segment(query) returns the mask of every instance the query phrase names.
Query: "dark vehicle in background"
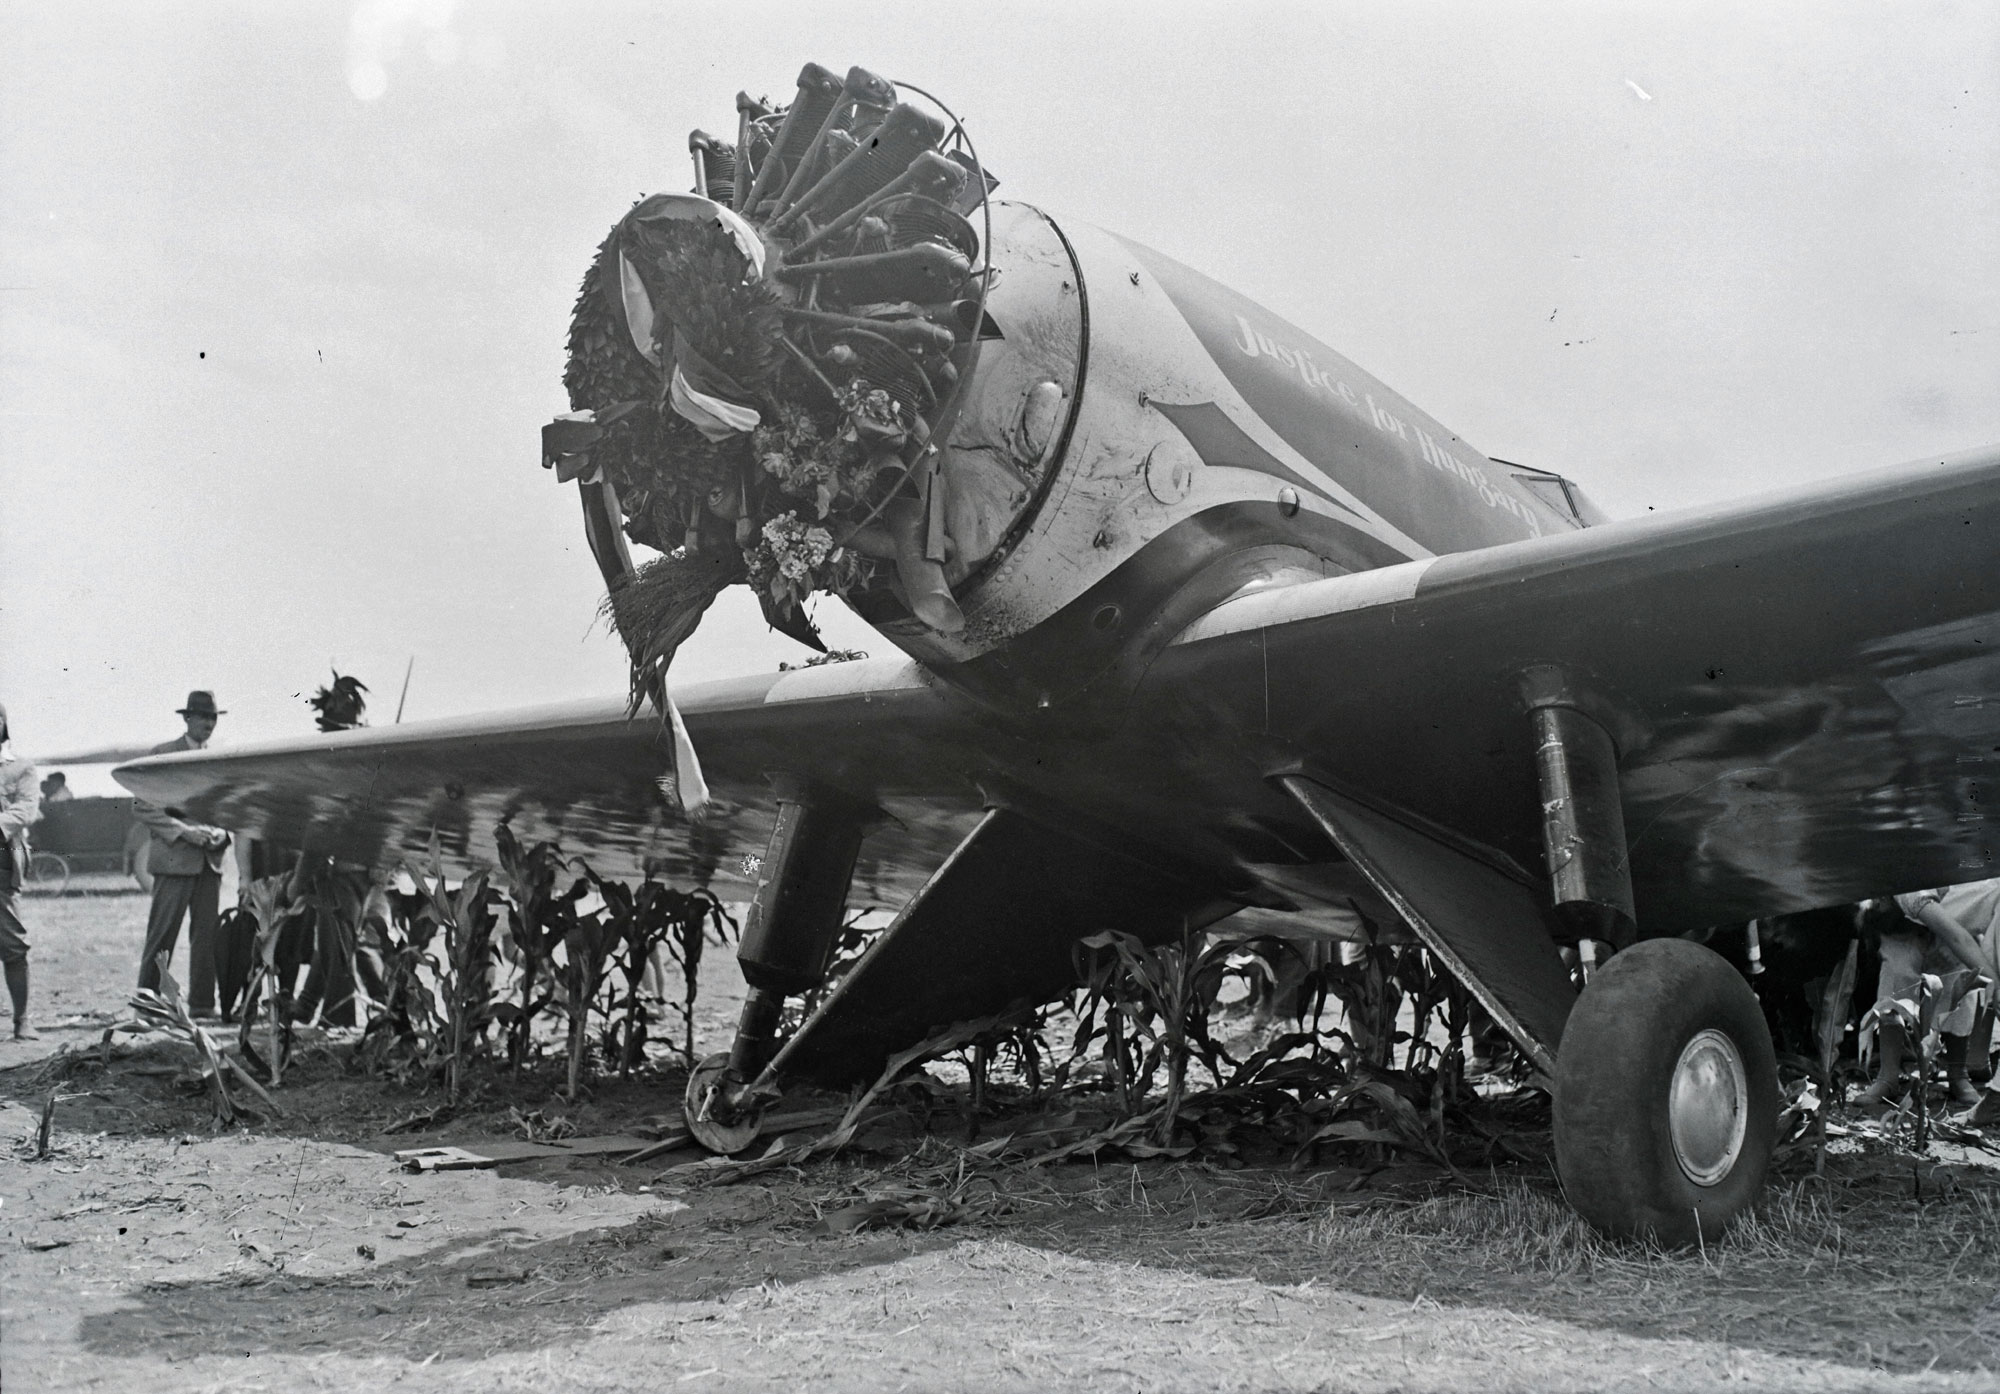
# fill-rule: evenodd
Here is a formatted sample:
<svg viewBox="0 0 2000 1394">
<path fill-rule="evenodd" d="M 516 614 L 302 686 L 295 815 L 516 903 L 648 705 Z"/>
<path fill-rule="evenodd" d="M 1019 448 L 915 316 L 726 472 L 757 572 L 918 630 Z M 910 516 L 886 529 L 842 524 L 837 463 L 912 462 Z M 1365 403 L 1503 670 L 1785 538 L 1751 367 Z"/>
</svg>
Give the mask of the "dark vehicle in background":
<svg viewBox="0 0 2000 1394">
<path fill-rule="evenodd" d="M 134 875 L 143 886 L 148 881 L 144 870 L 145 828 L 136 820 L 131 797 L 88 797 L 44 802 L 41 817 L 30 833 L 32 850 L 27 889 L 60 894 L 72 874 L 124 873 Z"/>
</svg>

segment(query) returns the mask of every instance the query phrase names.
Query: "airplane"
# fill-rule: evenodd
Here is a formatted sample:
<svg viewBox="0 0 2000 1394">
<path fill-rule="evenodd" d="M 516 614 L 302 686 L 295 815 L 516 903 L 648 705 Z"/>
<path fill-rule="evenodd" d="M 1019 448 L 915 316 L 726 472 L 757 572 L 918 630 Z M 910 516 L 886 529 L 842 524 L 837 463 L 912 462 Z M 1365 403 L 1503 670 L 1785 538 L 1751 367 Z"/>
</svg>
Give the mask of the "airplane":
<svg viewBox="0 0 2000 1394">
<path fill-rule="evenodd" d="M 492 859 L 494 827 L 752 901 L 738 957 L 749 989 L 733 1045 L 689 1080 L 690 1124 L 722 1151 L 748 1144 L 762 1108 L 788 1084 L 849 1085 L 946 1025 L 1057 997 L 1073 984 L 1075 943 L 1108 928 L 1160 943 L 1234 917 L 1334 928 L 1358 895 L 1385 901 L 1506 1031 L 1552 1086 L 1556 1165 L 1570 1203 L 1601 1230 L 1679 1244 L 1714 1238 L 1757 1197 L 1773 1148 L 1780 1099 L 1771 1039 L 1742 975 L 1684 932 L 1996 874 L 1990 775 L 2000 760 L 2000 447 L 1953 455 L 1726 505 L 1612 522 L 1565 477 L 1487 457 L 1325 343 L 1226 287 L 1127 238 L 1001 198 L 960 128 L 901 114 L 914 89 L 807 65 L 790 107 L 738 99 L 738 143 L 692 138 L 697 188 L 641 202 L 602 249 L 594 272 L 625 363 L 713 441 L 760 410 L 728 373 L 679 350 L 624 255 L 678 221 L 736 239 L 746 286 L 832 325 L 805 285 L 944 274 L 944 293 L 879 296 L 877 333 L 950 331 L 925 370 L 938 398 L 897 447 L 915 492 L 896 495 L 876 581 L 845 598 L 898 654 L 684 686 L 644 717 L 618 698 L 142 759 L 115 772 L 138 795 L 259 837 L 386 869 L 437 839 L 459 866 Z M 545 434 L 546 463 L 577 484 L 594 553 L 614 594 L 635 577 L 630 540 L 674 548 L 590 458 L 616 413 L 600 401 Z M 777 1034 L 785 1002 L 820 987 L 844 910 L 900 906 L 865 956 L 788 1039 Z M 890 250 L 869 253 L 854 230 L 926 179 L 935 210 L 902 247 L 894 217 L 874 220 Z M 690 559 L 743 516 L 728 488 L 688 518 Z M 1577 944 L 1610 949 L 1579 991 L 1561 953 Z"/>
</svg>

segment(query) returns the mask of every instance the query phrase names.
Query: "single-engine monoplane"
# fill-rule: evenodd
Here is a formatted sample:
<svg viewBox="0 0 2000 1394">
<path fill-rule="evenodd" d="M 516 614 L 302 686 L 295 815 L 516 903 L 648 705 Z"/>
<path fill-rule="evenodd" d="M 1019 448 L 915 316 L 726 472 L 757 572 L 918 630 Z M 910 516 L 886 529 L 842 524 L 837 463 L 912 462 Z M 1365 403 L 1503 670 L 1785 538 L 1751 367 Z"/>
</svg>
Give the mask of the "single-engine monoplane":
<svg viewBox="0 0 2000 1394">
<path fill-rule="evenodd" d="M 1317 338 L 1215 281 L 1129 239 L 1003 199 L 961 130 L 896 83 L 809 66 L 785 107 L 739 98 L 736 142 L 696 135 L 696 191 L 643 201 L 598 252 L 572 346 L 572 415 L 544 438 L 549 463 L 576 485 L 613 600 L 650 574 L 632 560 L 757 585 L 775 622 L 800 628 L 799 593 L 834 588 L 899 654 L 675 688 L 671 723 L 620 699 L 143 759 L 117 771 L 134 793 L 244 832 L 386 869 L 436 838 L 461 865 L 490 857 L 496 824 L 752 901 L 739 957 L 750 989 L 735 1042 L 692 1082 L 689 1115 L 720 1140 L 750 1137 L 759 1106 L 788 1082 L 856 1082 L 944 1025 L 1052 998 L 1071 985 L 1075 942 L 1107 928 L 1157 942 L 1235 917 L 1337 926 L 1356 895 L 1386 900 L 1553 1082 L 1558 1167 L 1571 1202 L 1609 1231 L 1711 1238 L 1756 1195 L 1773 1145 L 1779 1095 L 1769 1034 L 1741 975 L 1683 931 L 1996 874 L 1995 775 L 2000 756 L 2000 448 L 1913 463 L 1790 493 L 1635 521 L 1608 521 L 1569 479 L 1488 457 Z M 779 1039 L 780 1008 L 820 984 L 847 906 L 901 906 L 869 952 L 796 1032 Z M 641 695 L 665 709 L 664 660 L 692 622 L 683 608 L 635 649 Z M 1582 940 L 1610 953 L 1579 994 L 1560 950 Z"/>
</svg>

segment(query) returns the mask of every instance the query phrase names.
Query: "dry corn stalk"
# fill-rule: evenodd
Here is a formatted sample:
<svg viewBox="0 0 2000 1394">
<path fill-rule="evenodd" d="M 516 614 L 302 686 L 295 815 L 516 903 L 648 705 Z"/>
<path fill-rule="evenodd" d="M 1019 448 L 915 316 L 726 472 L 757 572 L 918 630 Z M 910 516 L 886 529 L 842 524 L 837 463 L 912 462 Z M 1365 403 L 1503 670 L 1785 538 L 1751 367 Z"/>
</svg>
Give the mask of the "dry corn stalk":
<svg viewBox="0 0 2000 1394">
<path fill-rule="evenodd" d="M 169 970 L 169 954 L 159 955 L 159 989 L 137 989 L 129 1000 L 141 1025 L 146 1029 L 159 1030 L 188 1041 L 196 1050 L 205 1080 L 209 1083 L 219 1119 L 225 1124 L 235 1121 L 237 1108 L 227 1085 L 227 1075 L 231 1072 L 274 1113 L 282 1112 L 261 1086 L 207 1034 L 188 1011 L 179 984 Z"/>
</svg>

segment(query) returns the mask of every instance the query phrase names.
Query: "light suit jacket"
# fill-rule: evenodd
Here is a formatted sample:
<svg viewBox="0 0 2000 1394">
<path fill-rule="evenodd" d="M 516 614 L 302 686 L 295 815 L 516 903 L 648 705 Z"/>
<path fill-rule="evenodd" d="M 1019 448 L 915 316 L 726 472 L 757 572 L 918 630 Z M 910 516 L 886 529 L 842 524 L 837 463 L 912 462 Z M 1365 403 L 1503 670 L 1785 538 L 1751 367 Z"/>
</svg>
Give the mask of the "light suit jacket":
<svg viewBox="0 0 2000 1394">
<path fill-rule="evenodd" d="M 147 866 L 153 875 L 197 875 L 206 872 L 220 874 L 227 847 L 210 848 L 202 845 L 201 837 L 208 827 L 183 819 L 176 810 L 160 808 L 135 798 L 134 814 L 151 832 Z M 154 747 L 151 753 L 161 754 L 198 748 L 184 735 Z"/>
<path fill-rule="evenodd" d="M 4 841 L 13 869 L 14 883 L 17 887 L 25 881 L 29 849 L 28 828 L 40 818 L 40 797 L 38 771 L 30 761 L 10 759 L 0 760 L 0 841 Z"/>
</svg>

